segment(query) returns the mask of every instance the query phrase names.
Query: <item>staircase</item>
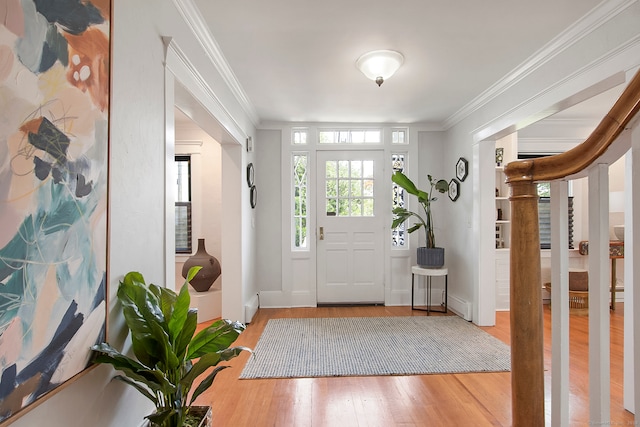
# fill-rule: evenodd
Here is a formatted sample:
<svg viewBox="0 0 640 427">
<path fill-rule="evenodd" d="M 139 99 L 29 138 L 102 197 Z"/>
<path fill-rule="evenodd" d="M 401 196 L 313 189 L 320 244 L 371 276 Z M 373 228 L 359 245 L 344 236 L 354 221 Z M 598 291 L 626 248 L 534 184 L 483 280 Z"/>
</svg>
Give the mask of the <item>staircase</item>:
<svg viewBox="0 0 640 427">
<path fill-rule="evenodd" d="M 608 166 L 627 153 L 632 170 L 627 181 L 631 188 L 627 187 L 625 257 L 632 267 L 631 279 L 640 280 L 640 251 L 633 252 L 633 241 L 640 241 L 640 113 L 640 70 L 632 79 L 619 99 L 584 143 L 566 152 L 554 156 L 508 163 L 505 170 L 510 191 L 511 216 L 510 285 L 511 360 L 512 366 L 512 426 L 545 426 L 543 330 L 538 212 L 537 182 L 551 181 L 552 263 L 552 352 L 551 419 L 554 426 L 569 426 L 569 338 L 568 249 L 568 244 L 566 199 L 569 180 L 587 176 L 589 184 L 589 369 L 590 424 L 609 425 L 610 392 L 609 329 L 609 243 L 608 210 L 609 203 Z M 625 354 L 636 355 L 628 366 L 634 373 L 624 376 L 630 380 L 625 385 L 625 396 L 633 396 L 630 407 L 640 408 L 640 290 L 632 292 L 634 281 L 626 277 L 626 293 L 633 296 L 631 306 L 625 308 L 625 316 L 633 316 L 625 325 L 633 325 L 633 335 L 625 333 L 632 340 L 625 340 Z"/>
</svg>

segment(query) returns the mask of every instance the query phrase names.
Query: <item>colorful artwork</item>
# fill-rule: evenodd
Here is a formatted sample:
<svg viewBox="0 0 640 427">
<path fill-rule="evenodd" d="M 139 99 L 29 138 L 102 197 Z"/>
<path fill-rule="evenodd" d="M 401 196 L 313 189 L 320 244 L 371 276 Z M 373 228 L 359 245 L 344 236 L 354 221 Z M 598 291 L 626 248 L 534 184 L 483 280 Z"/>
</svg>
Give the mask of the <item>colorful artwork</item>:
<svg viewBox="0 0 640 427">
<path fill-rule="evenodd" d="M 91 345 L 105 340 L 106 300 L 107 206 L 110 0 L 0 0 L 0 424 L 90 366 Z"/>
</svg>

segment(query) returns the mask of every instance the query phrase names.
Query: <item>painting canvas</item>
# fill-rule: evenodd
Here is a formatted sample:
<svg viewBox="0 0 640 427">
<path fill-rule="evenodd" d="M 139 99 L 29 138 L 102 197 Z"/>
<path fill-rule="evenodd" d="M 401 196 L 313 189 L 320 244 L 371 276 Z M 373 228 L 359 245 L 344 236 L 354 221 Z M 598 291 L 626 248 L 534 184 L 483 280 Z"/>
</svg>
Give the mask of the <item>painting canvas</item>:
<svg viewBox="0 0 640 427">
<path fill-rule="evenodd" d="M 106 311 L 108 133 L 110 50 L 110 0 L 0 0 L 0 424 L 8 420 L 86 369 L 90 364 L 90 346 L 105 339 Z"/>
</svg>

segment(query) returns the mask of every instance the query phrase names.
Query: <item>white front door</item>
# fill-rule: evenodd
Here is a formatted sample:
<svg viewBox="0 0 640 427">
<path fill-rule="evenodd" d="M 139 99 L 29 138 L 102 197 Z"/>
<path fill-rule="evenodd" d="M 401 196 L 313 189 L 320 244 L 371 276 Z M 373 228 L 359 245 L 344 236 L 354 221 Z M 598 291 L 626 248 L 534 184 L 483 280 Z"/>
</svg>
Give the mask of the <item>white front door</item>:
<svg viewBox="0 0 640 427">
<path fill-rule="evenodd" d="M 317 214 L 317 300 L 318 304 L 337 303 L 384 303 L 384 223 L 381 191 L 391 186 L 384 184 L 383 151 L 320 151 L 317 156 L 318 209 Z"/>
</svg>

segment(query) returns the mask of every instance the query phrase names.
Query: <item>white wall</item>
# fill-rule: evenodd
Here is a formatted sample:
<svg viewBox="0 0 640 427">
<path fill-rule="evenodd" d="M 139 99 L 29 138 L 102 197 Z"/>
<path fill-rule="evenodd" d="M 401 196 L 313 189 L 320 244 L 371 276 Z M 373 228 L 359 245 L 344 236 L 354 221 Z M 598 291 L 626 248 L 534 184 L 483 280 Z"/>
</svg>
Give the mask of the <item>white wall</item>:
<svg viewBox="0 0 640 427">
<path fill-rule="evenodd" d="M 257 134 L 256 157 L 260 159 L 260 163 L 255 172 L 255 180 L 259 193 L 259 202 L 257 208 L 257 236 L 256 245 L 259 255 L 256 260 L 256 270 L 258 278 L 259 291 L 280 291 L 282 286 L 282 252 L 281 248 L 282 236 L 282 203 L 280 178 L 282 166 L 281 161 L 281 150 L 282 130 L 259 130 Z"/>
<path fill-rule="evenodd" d="M 165 74 L 164 62 L 165 51 L 161 36 L 170 34 L 184 49 L 186 55 L 213 90 L 229 112 L 248 135 L 254 133 L 253 126 L 190 31 L 181 19 L 171 0 L 113 0 L 113 37 L 110 153 L 109 258 L 108 273 L 109 287 L 108 340 L 117 347 L 122 347 L 124 340 L 122 318 L 117 308 L 115 295 L 118 281 L 127 271 L 136 270 L 142 272 L 147 280 L 158 284 L 167 283 L 165 275 L 166 244 L 165 225 Z M 64 388 L 58 393 L 25 413 L 11 424 L 15 427 L 28 427 L 42 425 L 52 427 L 97 426 L 138 426 L 152 409 L 149 402 L 132 388 L 116 381 L 109 382 L 113 372 L 107 366 L 100 366 Z M 241 275 L 236 287 L 250 289 L 255 286 L 248 277 Z M 240 268 L 244 271 L 254 269 L 246 263 Z M 250 228 L 245 232 L 249 241 L 253 233 Z M 239 199 L 238 210 L 245 211 Z"/>
</svg>

